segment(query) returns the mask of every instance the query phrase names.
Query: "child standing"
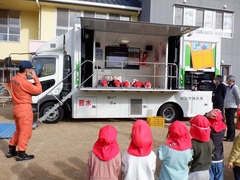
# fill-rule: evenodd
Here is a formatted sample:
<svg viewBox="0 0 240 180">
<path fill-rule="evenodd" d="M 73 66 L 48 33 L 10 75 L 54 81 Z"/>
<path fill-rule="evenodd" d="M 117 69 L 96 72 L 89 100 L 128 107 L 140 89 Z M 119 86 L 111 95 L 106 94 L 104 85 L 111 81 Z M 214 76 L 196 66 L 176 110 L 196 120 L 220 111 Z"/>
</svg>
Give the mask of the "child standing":
<svg viewBox="0 0 240 180">
<path fill-rule="evenodd" d="M 145 121 L 141 120 L 137 120 L 133 125 L 132 130 L 132 139 L 128 148 L 128 150 L 123 153 L 122 158 L 122 170 L 124 178 L 124 180 L 154 180 L 154 176 L 156 165 L 156 156 L 154 152 L 152 150 L 153 145 L 152 134 L 150 127 Z"/>
<path fill-rule="evenodd" d="M 189 169 L 188 164 L 192 159 L 192 153 L 191 149 L 192 145 L 190 136 L 187 127 L 185 123 L 178 121 L 174 121 L 168 128 L 168 132 L 166 145 L 161 146 L 159 147 L 157 155 L 160 160 L 163 160 L 161 169 L 160 174 L 160 180 L 175 180 L 177 179 L 186 180 L 188 179 L 188 175 Z"/>
<path fill-rule="evenodd" d="M 240 130 L 240 109 L 238 109 L 237 114 L 237 120 L 236 125 L 236 129 Z"/>
<path fill-rule="evenodd" d="M 120 180 L 121 178 L 121 158 L 118 144 L 116 140 L 117 135 L 117 131 L 114 126 L 108 125 L 103 127 L 102 127 L 99 132 L 99 136 L 98 140 L 94 143 L 93 149 L 89 156 L 88 163 L 88 165 L 87 180 L 97 180 L 101 179 L 110 180 Z"/>
<path fill-rule="evenodd" d="M 240 134 L 238 134 L 238 135 L 235 139 L 231 152 L 231 153 L 228 160 L 229 161 L 229 165 L 228 168 L 233 169 L 233 173 L 234 173 L 235 180 L 240 180 Z"/>
<path fill-rule="evenodd" d="M 209 180 L 209 170 L 211 167 L 212 159 L 213 143 L 211 139 L 210 138 L 210 124 L 207 118 L 201 115 L 198 115 L 194 117 L 189 121 L 191 125 L 190 132 L 191 137 L 192 135 L 192 141 L 193 157 L 193 161 L 191 162 L 191 166 L 189 176 L 189 180 L 195 180 L 204 179 Z"/>
<path fill-rule="evenodd" d="M 212 161 L 212 163 L 210 171 L 210 180 L 215 180 L 215 179 L 219 180 L 223 180 L 224 165 L 223 161 L 224 157 L 223 140 L 226 129 L 226 125 L 225 124 L 222 120 L 222 115 L 221 111 L 217 109 L 214 109 L 207 114 L 209 115 L 210 113 L 210 117 L 207 117 L 210 123 L 211 129 L 210 138 L 212 139 L 214 146 Z"/>
</svg>

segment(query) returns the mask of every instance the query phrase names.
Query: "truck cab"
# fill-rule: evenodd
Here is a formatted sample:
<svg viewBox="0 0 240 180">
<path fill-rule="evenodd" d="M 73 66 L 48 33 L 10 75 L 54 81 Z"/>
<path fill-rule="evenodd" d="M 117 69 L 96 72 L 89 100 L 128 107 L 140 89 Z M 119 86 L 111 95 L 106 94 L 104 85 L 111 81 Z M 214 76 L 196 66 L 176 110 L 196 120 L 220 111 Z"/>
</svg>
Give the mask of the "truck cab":
<svg viewBox="0 0 240 180">
<path fill-rule="evenodd" d="M 70 64 L 70 60 L 68 55 L 58 54 L 51 55 L 47 55 L 33 56 L 31 60 L 33 65 L 35 66 L 35 70 L 38 77 L 42 85 L 43 91 L 40 95 L 34 96 L 32 97 L 33 105 L 32 103 L 33 109 L 38 110 L 41 116 L 47 112 L 56 102 L 57 104 L 57 99 L 60 99 L 70 92 L 71 92 L 71 81 L 70 77 L 63 81 L 64 78 L 68 75 L 71 70 Z M 64 106 L 61 106 L 55 111 L 48 116 L 49 122 L 57 122 L 62 119 L 64 115 L 64 111 L 70 111 L 70 104 L 69 100 L 64 103 Z M 54 90 L 51 89 L 54 87 Z"/>
</svg>

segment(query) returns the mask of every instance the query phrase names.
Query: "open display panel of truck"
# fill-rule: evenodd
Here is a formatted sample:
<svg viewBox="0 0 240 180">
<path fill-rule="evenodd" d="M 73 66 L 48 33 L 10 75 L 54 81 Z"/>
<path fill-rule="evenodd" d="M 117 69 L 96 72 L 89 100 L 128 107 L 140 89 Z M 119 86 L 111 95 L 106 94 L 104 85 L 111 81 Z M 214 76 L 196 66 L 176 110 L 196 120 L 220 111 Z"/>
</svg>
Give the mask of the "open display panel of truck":
<svg viewBox="0 0 240 180">
<path fill-rule="evenodd" d="M 67 33 L 58 37 L 44 44 L 36 51 L 36 55 L 31 58 L 32 63 L 35 65 L 37 74 L 43 86 L 43 93 L 37 96 L 33 96 L 33 107 L 39 111 L 40 115 L 40 121 L 44 121 L 48 123 L 55 123 L 61 120 L 66 113 L 71 114 L 72 118 L 145 118 L 148 116 L 163 116 L 166 122 L 171 122 L 179 118 L 186 117 L 191 117 L 197 114 L 203 114 L 212 109 L 211 96 L 211 90 L 212 80 L 215 74 L 219 73 L 220 65 L 220 38 L 216 37 L 204 38 L 204 36 L 194 36 L 188 37 L 188 33 L 194 31 L 198 27 L 155 24 L 139 22 L 130 22 L 107 20 L 88 18 L 81 18 L 81 27 L 75 27 Z M 119 82 L 117 88 L 114 79 Z M 108 83 L 104 85 L 103 81 Z"/>
</svg>

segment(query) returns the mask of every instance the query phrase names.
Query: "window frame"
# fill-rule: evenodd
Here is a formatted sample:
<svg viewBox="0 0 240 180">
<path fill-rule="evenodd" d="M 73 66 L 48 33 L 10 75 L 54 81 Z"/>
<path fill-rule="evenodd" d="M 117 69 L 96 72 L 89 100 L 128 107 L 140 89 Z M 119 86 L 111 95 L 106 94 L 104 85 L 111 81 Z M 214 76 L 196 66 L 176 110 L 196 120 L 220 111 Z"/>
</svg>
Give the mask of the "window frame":
<svg viewBox="0 0 240 180">
<path fill-rule="evenodd" d="M 85 17 L 84 13 L 88 13 L 94 15 L 92 16 L 85 16 L 88 17 L 104 19 L 111 19 L 110 16 L 113 15 L 118 15 L 120 21 L 132 21 L 132 17 L 130 15 L 126 15 L 113 13 L 107 13 L 91 11 L 78 10 L 80 11 L 70 9 L 58 8 L 56 10 L 56 37 L 64 33 L 59 33 L 59 31 L 66 31 L 66 32 L 70 30 L 74 26 L 71 26 L 71 12 L 78 12 L 80 13 L 80 17 Z M 62 11 L 60 10 L 67 11 L 67 20 L 68 18 L 67 26 L 58 26 L 58 11 Z M 105 15 L 105 18 L 98 17 L 98 15 L 103 16 Z M 79 24 L 75 24 L 75 25 L 80 26 L 80 22 L 79 20 Z"/>
<path fill-rule="evenodd" d="M 7 16 L 6 17 L 6 24 L 0 24 L 0 29 L 6 29 L 6 32 L 0 33 L 0 37 L 5 35 L 6 39 L 0 39 L 0 42 L 20 42 L 21 32 L 21 12 L 16 10 L 0 10 L 6 12 Z M 13 19 L 17 19 L 18 23 L 15 24 L 10 22 L 12 18 L 11 15 L 11 13 L 17 13 L 17 18 L 15 18 Z M 15 29 L 17 32 L 18 33 L 14 33 L 10 31 Z M 14 38 L 18 40 L 12 40 L 11 37 L 16 37 Z"/>
<path fill-rule="evenodd" d="M 176 5 L 172 7 L 174 8 L 173 15 L 173 24 L 182 25 L 189 25 L 196 26 L 197 19 L 197 11 L 203 11 L 203 18 L 202 27 L 201 27 L 195 31 L 193 32 L 197 34 L 212 35 L 216 35 L 220 36 L 224 38 L 233 38 L 234 22 L 234 12 L 227 11 L 221 10 L 207 9 L 209 8 L 203 9 L 205 8 L 194 7 L 186 6 Z M 188 9 L 192 9 L 193 14 L 192 17 L 193 21 L 192 25 L 191 23 L 186 24 L 186 17 L 185 17 L 187 8 Z M 182 9 L 182 24 L 178 23 L 176 23 L 176 8 L 181 9 Z M 217 26 L 216 28 L 217 13 L 222 13 L 222 29 L 219 29 Z M 232 17 L 230 17 L 231 22 L 231 29 L 225 29 L 224 27 L 224 23 L 226 20 L 226 14 L 228 14 Z M 207 14 L 208 12 L 212 12 L 211 19 L 209 22 L 211 22 L 212 26 L 213 27 L 206 27 L 206 23 L 207 19 L 206 20 Z"/>
</svg>

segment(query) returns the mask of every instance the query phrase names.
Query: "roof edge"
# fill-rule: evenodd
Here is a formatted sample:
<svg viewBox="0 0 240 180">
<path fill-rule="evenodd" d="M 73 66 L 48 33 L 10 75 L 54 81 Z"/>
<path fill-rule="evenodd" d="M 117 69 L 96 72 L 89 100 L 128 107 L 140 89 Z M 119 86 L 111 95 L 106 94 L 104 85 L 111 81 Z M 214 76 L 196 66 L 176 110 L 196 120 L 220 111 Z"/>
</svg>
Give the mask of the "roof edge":
<svg viewBox="0 0 240 180">
<path fill-rule="evenodd" d="M 67 0 L 69 1 L 63 0 L 41 0 L 39 1 L 46 2 L 56 3 L 73 4 L 80 5 L 100 7 L 108 8 L 119 9 L 135 11 L 141 11 L 142 9 L 143 8 L 135 7 L 119 5 L 116 5 L 100 3 L 90 2 L 83 1 Z"/>
<path fill-rule="evenodd" d="M 169 24 L 163 24 L 146 22 L 136 21 L 138 22 L 132 21 L 121 21 L 117 20 L 101 19 L 85 17 L 81 17 L 81 28 L 92 29 L 97 31 L 112 32 L 122 33 L 137 34 L 141 34 L 157 36 L 183 36 L 183 35 L 195 30 L 199 28 L 199 26 L 188 26 Z M 161 29 L 161 33 L 159 30 L 160 27 L 165 27 L 165 29 Z M 171 32 L 169 31 L 170 27 L 172 29 Z M 120 26 L 125 28 L 118 28 L 116 27 L 121 27 Z M 113 29 L 109 28 L 111 27 L 115 27 Z M 147 27 L 149 27 L 152 29 L 147 29 Z M 149 30 L 154 29 L 153 32 Z M 178 30 L 176 31 L 172 31 L 174 30 Z"/>
</svg>

